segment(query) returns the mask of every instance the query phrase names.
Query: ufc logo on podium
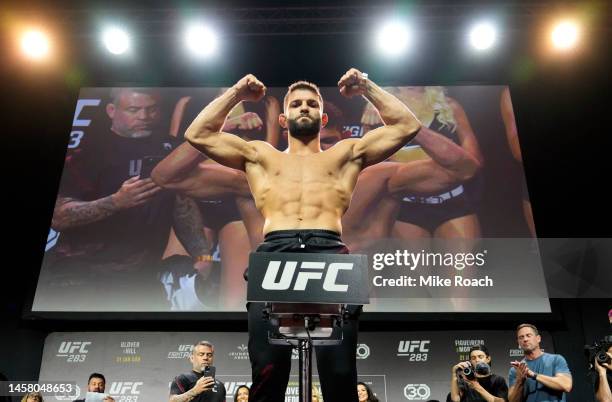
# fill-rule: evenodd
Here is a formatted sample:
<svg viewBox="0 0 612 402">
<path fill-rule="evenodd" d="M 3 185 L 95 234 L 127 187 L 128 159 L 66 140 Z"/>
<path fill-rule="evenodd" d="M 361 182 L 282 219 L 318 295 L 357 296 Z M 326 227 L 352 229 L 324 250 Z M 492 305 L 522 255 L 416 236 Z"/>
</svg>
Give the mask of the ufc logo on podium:
<svg viewBox="0 0 612 402">
<path fill-rule="evenodd" d="M 278 282 L 276 279 L 281 268 L 282 261 L 269 261 L 262 284 L 262 288 L 269 290 L 288 290 L 293 280 L 298 263 L 295 261 L 286 261 L 282 269 L 282 273 Z M 300 265 L 295 282 L 292 289 L 298 291 L 303 291 L 305 290 L 309 280 L 322 280 L 326 264 L 325 262 L 321 262 L 303 261 Z M 333 292 L 347 292 L 348 288 L 348 284 L 338 284 L 336 281 L 340 270 L 353 270 L 354 263 L 330 263 L 325 273 L 325 278 L 322 286 L 324 291 Z"/>
<path fill-rule="evenodd" d="M 305 303 L 337 303 L 360 304 L 367 303 L 368 298 L 367 291 L 368 286 L 367 259 L 364 255 L 297 253 L 252 253 L 249 262 L 249 275 L 247 301 L 253 301 L 300 302 Z"/>
</svg>

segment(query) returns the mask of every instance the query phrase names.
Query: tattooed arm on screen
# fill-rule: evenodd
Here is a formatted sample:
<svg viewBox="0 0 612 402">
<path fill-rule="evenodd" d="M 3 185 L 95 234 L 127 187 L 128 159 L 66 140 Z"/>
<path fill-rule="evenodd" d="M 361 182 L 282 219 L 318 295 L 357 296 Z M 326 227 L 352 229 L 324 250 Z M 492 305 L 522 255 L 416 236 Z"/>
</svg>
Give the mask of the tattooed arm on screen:
<svg viewBox="0 0 612 402">
<path fill-rule="evenodd" d="M 211 247 L 204 233 L 204 222 L 201 212 L 196 203 L 192 198 L 177 194 L 173 213 L 174 227 L 175 234 L 187 252 L 196 260 L 194 268 L 202 273 L 208 273 L 211 266 L 212 266 Z"/>
<path fill-rule="evenodd" d="M 140 179 L 138 175 L 125 181 L 117 192 L 105 197 L 91 201 L 82 201 L 74 198 L 59 196 L 56 202 L 51 226 L 54 230 L 61 231 L 84 225 L 102 220 L 122 210 L 139 206 L 144 204 L 151 200 L 161 189 L 150 179 Z"/>
</svg>

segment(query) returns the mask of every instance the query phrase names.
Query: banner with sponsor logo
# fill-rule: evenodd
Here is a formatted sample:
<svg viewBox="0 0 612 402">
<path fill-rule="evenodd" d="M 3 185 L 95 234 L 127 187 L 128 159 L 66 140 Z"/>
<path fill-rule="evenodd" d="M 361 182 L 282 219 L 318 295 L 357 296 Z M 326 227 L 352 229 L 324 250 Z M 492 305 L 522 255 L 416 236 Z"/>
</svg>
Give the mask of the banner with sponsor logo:
<svg viewBox="0 0 612 402">
<path fill-rule="evenodd" d="M 167 402 L 171 383 L 176 376 L 191 370 L 190 356 L 193 343 L 206 339 L 215 345 L 216 378 L 225 384 L 228 402 L 232 402 L 234 393 L 239 385 L 252 383 L 246 333 L 211 332 L 207 333 L 115 332 L 52 333 L 46 338 L 39 381 L 76 382 L 76 393 L 45 397 L 45 401 L 70 401 L 83 397 L 87 391 L 87 379 L 92 372 L 99 372 L 106 376 L 106 392 L 118 402 Z M 398 401 L 426 401 L 430 399 L 444 400 L 450 389 L 449 379 L 451 367 L 460 361 L 468 360 L 470 347 L 485 343 L 491 354 L 493 372 L 507 378 L 510 361 L 522 359 L 522 351 L 518 349 L 514 331 L 440 331 L 436 332 L 364 332 L 359 335 L 359 343 L 356 351 L 359 379 L 370 386 L 381 402 Z M 297 353 L 293 353 L 292 371 L 284 402 L 298 402 Z M 542 333 L 542 348 L 552 353 L 552 339 L 549 333 Z M 316 387 L 320 386 L 314 363 L 313 381 Z"/>
</svg>

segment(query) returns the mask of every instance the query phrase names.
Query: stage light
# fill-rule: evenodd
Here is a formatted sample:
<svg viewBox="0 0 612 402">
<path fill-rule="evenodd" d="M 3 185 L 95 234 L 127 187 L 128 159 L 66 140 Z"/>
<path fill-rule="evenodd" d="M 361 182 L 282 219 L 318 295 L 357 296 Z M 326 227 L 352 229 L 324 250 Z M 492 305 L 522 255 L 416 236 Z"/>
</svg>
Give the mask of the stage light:
<svg viewBox="0 0 612 402">
<path fill-rule="evenodd" d="M 213 55 L 216 51 L 218 46 L 218 35 L 210 28 L 200 24 L 195 24 L 188 27 L 185 34 L 185 42 L 187 47 L 191 53 L 199 57 L 205 57 Z"/>
<path fill-rule="evenodd" d="M 128 35 L 124 30 L 117 28 L 109 28 L 104 31 L 102 36 L 104 44 L 108 51 L 113 54 L 118 55 L 124 54 L 129 49 L 130 43 L 130 39 Z"/>
<path fill-rule="evenodd" d="M 412 33 L 406 24 L 397 21 L 393 21 L 385 24 L 376 35 L 376 45 L 381 52 L 389 56 L 396 56 L 404 53 L 411 43 L 412 41 Z"/>
<path fill-rule="evenodd" d="M 21 40 L 21 48 L 25 55 L 30 58 L 36 60 L 41 60 L 48 56 L 50 49 L 50 45 L 48 37 L 43 32 L 35 30 L 31 30 L 24 33 Z"/>
<path fill-rule="evenodd" d="M 578 41 L 579 35 L 579 27 L 575 22 L 566 20 L 561 22 L 557 23 L 552 30 L 551 37 L 553 45 L 556 49 L 564 51 L 571 49 L 575 47 Z"/>
<path fill-rule="evenodd" d="M 484 22 L 476 25 L 470 30 L 469 36 L 470 42 L 473 47 L 478 50 L 484 50 L 488 49 L 496 42 L 497 34 L 496 30 L 492 24 Z"/>
</svg>

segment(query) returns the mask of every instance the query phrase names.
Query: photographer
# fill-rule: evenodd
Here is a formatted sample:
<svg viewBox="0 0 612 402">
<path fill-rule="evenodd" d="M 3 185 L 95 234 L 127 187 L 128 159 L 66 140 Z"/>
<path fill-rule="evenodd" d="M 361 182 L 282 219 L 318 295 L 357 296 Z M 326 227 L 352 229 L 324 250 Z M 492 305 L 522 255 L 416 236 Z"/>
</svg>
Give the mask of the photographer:
<svg viewBox="0 0 612 402">
<path fill-rule="evenodd" d="M 169 402 L 186 402 L 190 401 L 203 402 L 225 402 L 226 391 L 223 383 L 215 379 L 214 354 L 214 347 L 209 341 L 201 341 L 194 345 L 190 359 L 192 366 L 192 370 L 188 373 L 177 376 L 171 384 L 170 397 Z"/>
<path fill-rule="evenodd" d="M 451 386 L 450 401 L 455 402 L 506 402 L 508 394 L 508 387 L 504 378 L 494 374 L 492 374 L 490 366 L 491 358 L 487 348 L 483 345 L 478 345 L 470 348 L 470 361 L 461 362 L 452 367 L 451 374 Z"/>
<path fill-rule="evenodd" d="M 612 402 L 612 392 L 610 387 L 612 378 L 612 342 L 605 342 L 602 346 L 602 351 L 606 351 L 607 359 L 603 356 L 602 356 L 607 362 L 602 361 L 600 364 L 600 359 L 596 358 L 593 359 L 593 365 L 597 375 L 595 382 L 595 397 L 598 402 Z"/>
</svg>

